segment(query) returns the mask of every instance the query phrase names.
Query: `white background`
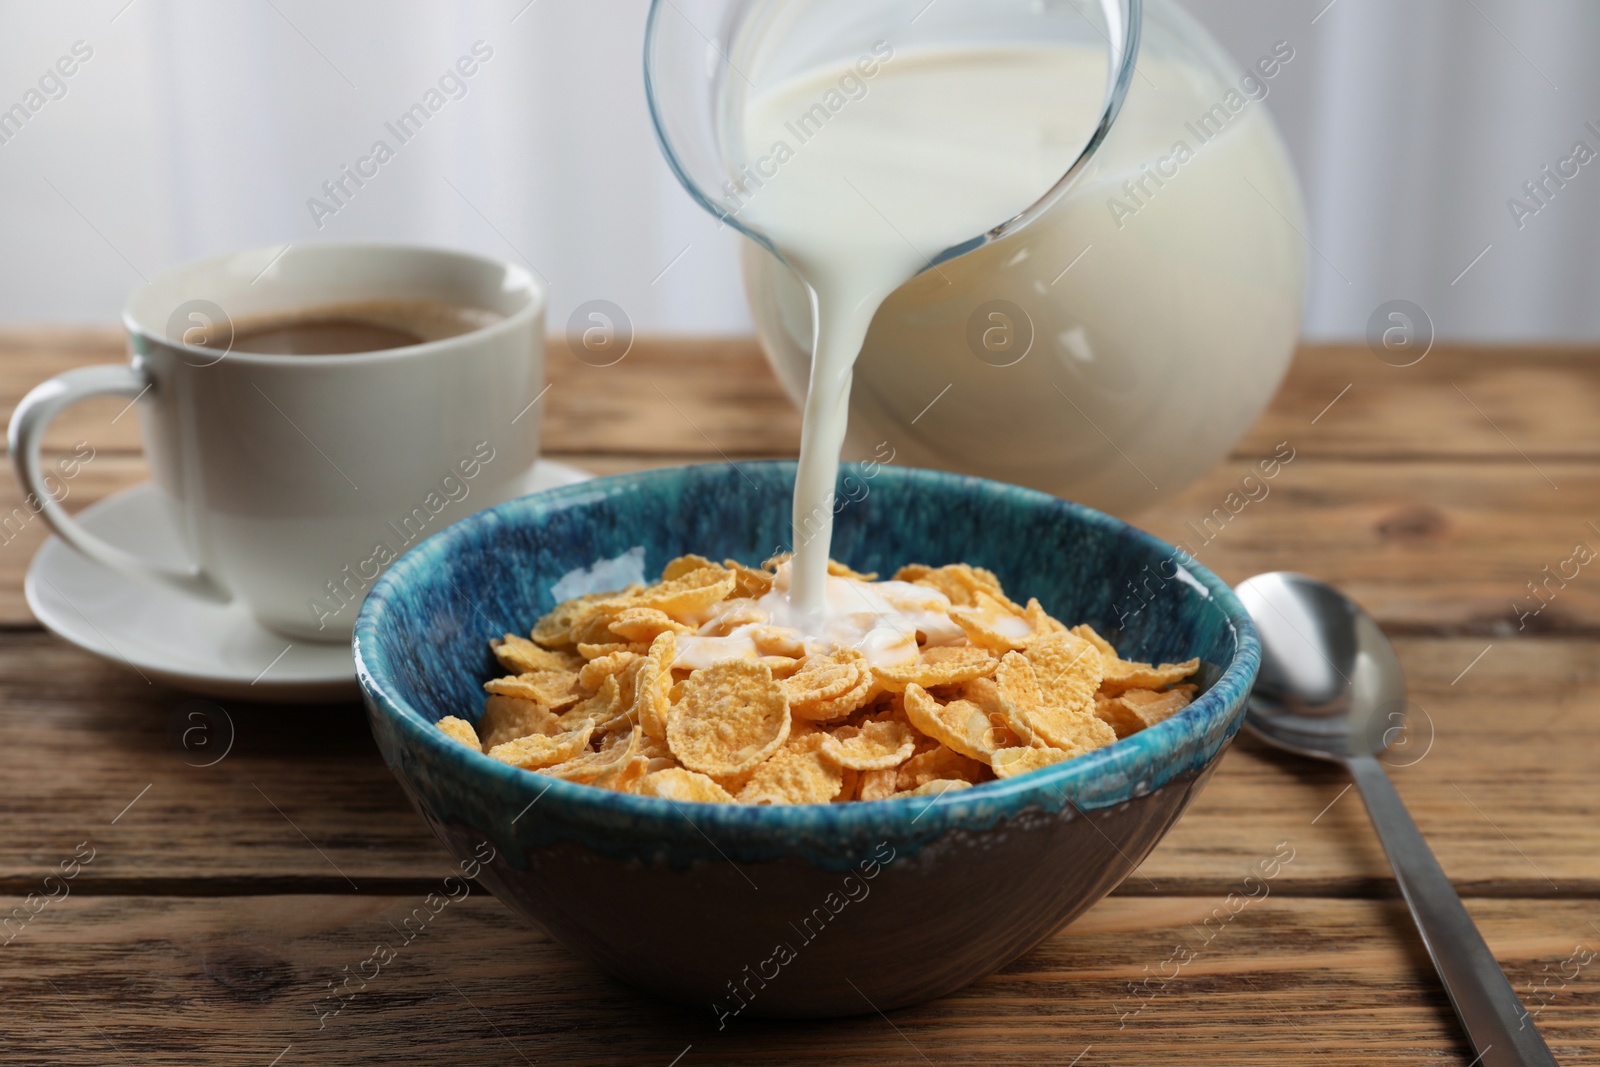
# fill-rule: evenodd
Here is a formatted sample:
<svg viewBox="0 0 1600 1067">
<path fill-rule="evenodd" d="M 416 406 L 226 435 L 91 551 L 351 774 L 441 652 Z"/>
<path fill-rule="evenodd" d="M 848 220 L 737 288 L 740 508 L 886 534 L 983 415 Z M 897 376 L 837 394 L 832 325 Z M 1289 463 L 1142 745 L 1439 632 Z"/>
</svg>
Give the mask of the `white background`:
<svg viewBox="0 0 1600 1067">
<path fill-rule="evenodd" d="M 670 178 L 652 139 L 640 81 L 645 0 L 502 0 L 480 4 L 351 0 L 102 0 L 74 5 L 0 1 L 0 108 L 9 108 L 79 39 L 95 54 L 0 152 L 0 320 L 110 322 L 131 285 L 173 263 L 240 247 L 319 238 L 414 241 L 466 247 L 531 264 L 551 284 L 553 328 L 580 302 L 603 297 L 624 306 L 640 330 L 734 334 L 749 329 L 736 274 L 735 238 L 698 212 Z M 1591 0 L 1333 0 L 1190 0 L 1188 5 L 1237 57 L 1250 60 L 1286 39 L 1298 52 L 1269 97 L 1305 184 L 1314 253 L 1306 332 L 1315 339 L 1360 337 L 1374 307 L 1397 296 L 1422 303 L 1445 338 L 1600 340 L 1600 161 L 1590 165 L 1519 231 L 1505 202 L 1582 138 L 1600 150 L 1585 121 L 1600 123 L 1600 5 Z M 494 49 L 462 99 L 450 103 L 319 231 L 305 203 L 327 178 L 354 161 L 478 39 Z"/>
</svg>

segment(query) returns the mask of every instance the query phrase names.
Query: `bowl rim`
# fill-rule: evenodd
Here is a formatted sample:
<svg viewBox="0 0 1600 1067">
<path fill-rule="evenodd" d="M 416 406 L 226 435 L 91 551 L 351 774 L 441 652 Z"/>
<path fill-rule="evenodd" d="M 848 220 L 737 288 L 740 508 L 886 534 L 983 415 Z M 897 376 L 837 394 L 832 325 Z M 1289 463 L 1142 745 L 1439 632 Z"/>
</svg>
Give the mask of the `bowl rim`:
<svg viewBox="0 0 1600 1067">
<path fill-rule="evenodd" d="M 1250 617 L 1229 586 L 1189 554 L 1128 523 L 1083 505 L 1012 484 L 941 471 L 885 466 L 875 476 L 917 483 L 934 492 L 956 488 L 996 494 L 1020 505 L 1058 511 L 1064 521 L 1083 522 L 1129 537 L 1145 551 L 1183 561 L 1178 566 L 1221 610 L 1236 639 L 1234 652 L 1216 681 L 1178 715 L 1100 749 L 1027 774 L 933 796 L 790 806 L 680 802 L 613 791 L 536 774 L 490 758 L 443 735 L 429 718 L 385 683 L 388 671 L 377 635 L 401 586 L 448 554 L 453 545 L 485 525 L 509 521 L 536 522 L 557 508 L 625 494 L 653 481 L 727 468 L 730 464 L 711 463 L 659 468 L 604 477 L 508 500 L 443 528 L 402 554 L 371 587 L 357 617 L 352 645 L 358 683 L 370 712 L 398 725 L 405 738 L 459 774 L 481 776 L 484 794 L 513 795 L 537 790 L 539 801 L 640 822 L 689 819 L 701 833 L 766 829 L 781 837 L 785 831 L 850 835 L 914 823 L 933 806 L 958 808 L 950 815 L 994 815 L 1015 810 L 1037 795 L 1052 793 L 1081 812 L 1112 806 L 1144 793 L 1131 772 L 1143 767 L 1171 770 L 1160 784 L 1214 762 L 1243 721 L 1245 700 L 1260 665 L 1260 645 Z M 1220 730 L 1225 734 L 1216 751 L 1195 767 L 1170 767 L 1187 739 Z M 738 469 L 793 475 L 794 461 L 740 461 Z M 1083 788 L 1097 780 L 1113 782 L 1111 791 Z"/>
</svg>

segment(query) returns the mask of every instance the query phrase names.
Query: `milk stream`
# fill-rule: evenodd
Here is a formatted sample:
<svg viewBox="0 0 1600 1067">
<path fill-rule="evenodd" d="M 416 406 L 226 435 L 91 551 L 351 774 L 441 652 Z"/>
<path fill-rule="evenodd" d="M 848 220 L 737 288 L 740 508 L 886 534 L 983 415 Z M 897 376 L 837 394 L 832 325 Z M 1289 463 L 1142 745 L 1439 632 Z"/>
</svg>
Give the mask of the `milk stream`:
<svg viewBox="0 0 1600 1067">
<path fill-rule="evenodd" d="M 824 68 L 753 95 L 743 113 L 743 141 L 751 158 L 766 156 L 776 170 L 741 208 L 741 217 L 766 235 L 813 292 L 814 350 L 805 406 L 801 450 L 793 500 L 795 552 L 789 591 L 791 624 L 810 635 L 824 633 L 839 605 L 831 600 L 827 571 L 832 535 L 833 499 L 847 424 L 853 367 L 879 305 L 944 250 L 979 235 L 1030 207 L 1056 183 L 1082 150 L 1104 104 L 1105 53 L 1082 47 L 1018 45 L 898 52 L 881 62 L 872 78 L 848 80 L 852 65 Z M 840 84 L 863 85 L 864 89 L 842 96 Z"/>
</svg>

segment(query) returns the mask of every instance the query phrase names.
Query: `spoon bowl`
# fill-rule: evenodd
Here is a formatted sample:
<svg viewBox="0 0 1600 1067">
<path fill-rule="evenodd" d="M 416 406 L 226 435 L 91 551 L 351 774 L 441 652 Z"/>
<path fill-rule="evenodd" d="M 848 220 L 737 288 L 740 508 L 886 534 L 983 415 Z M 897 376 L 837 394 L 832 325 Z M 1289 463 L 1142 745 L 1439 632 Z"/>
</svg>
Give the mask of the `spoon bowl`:
<svg viewBox="0 0 1600 1067">
<path fill-rule="evenodd" d="M 1372 617 L 1336 589 L 1307 575 L 1278 571 L 1248 579 L 1236 592 L 1256 623 L 1263 645 L 1262 667 L 1248 703 L 1247 728 L 1270 743 L 1305 756 L 1340 761 L 1352 756 L 1377 756 L 1404 728 L 1406 692 L 1402 668 L 1388 640 Z"/>
</svg>

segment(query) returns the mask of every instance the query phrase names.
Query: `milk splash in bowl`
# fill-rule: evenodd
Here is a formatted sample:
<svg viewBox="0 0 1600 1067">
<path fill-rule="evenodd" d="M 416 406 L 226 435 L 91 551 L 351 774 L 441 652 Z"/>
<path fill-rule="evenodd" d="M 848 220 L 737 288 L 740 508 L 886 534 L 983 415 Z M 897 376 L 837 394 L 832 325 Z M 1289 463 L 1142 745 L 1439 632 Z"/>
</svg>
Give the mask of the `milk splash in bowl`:
<svg viewBox="0 0 1600 1067">
<path fill-rule="evenodd" d="M 834 493 L 848 418 L 852 369 L 880 304 L 914 276 L 1028 218 L 1055 195 L 1109 126 L 1132 69 L 1139 3 L 1082 11 L 1073 6 L 949 0 L 942 5 L 786 3 L 680 5 L 658 1 L 652 10 L 646 84 L 668 162 L 703 206 L 766 246 L 795 272 L 811 291 L 814 344 L 794 498 L 795 544 L 784 622 L 815 638 L 837 629 L 838 595 L 830 597 L 828 566 Z M 696 86 L 670 63 L 672 41 L 706 59 L 711 80 Z M 879 36 L 846 53 L 821 30 L 838 22 L 859 40 L 870 21 Z M 671 106 L 697 92 L 704 115 L 697 125 Z M 1052 39 L 1041 19 L 1075 19 L 1072 32 Z M 724 11 L 715 35 L 691 20 Z"/>
</svg>

